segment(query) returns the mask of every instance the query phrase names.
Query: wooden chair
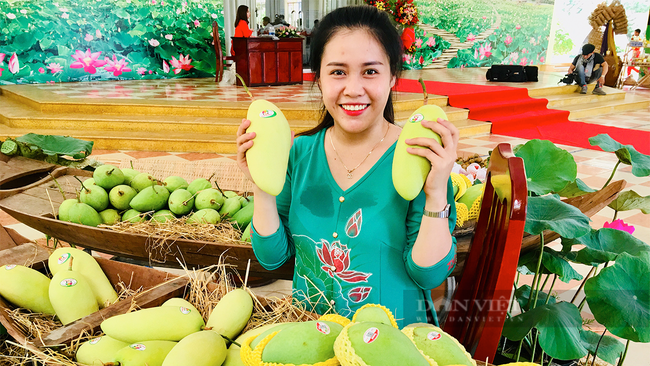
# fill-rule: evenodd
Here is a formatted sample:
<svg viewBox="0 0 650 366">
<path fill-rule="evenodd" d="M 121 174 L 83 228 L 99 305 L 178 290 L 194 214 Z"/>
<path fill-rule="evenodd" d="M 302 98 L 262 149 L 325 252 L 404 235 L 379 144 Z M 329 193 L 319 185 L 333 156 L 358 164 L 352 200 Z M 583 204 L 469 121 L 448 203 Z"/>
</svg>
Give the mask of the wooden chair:
<svg viewBox="0 0 650 366">
<path fill-rule="evenodd" d="M 224 61 L 234 61 L 236 57 L 232 56 L 224 56 L 223 54 L 222 47 L 219 35 L 219 26 L 215 20 L 212 25 L 213 37 L 213 42 L 215 50 L 216 58 L 216 74 L 215 81 L 219 82 L 223 79 L 224 65 Z"/>
<path fill-rule="evenodd" d="M 476 360 L 494 359 L 501 333 L 508 309 L 520 253 L 526 215 L 527 187 L 523 159 L 514 156 L 509 144 L 500 144 L 493 151 L 490 158 L 484 195 L 476 228 L 460 281 L 451 301 L 443 329 L 457 339 Z"/>
</svg>

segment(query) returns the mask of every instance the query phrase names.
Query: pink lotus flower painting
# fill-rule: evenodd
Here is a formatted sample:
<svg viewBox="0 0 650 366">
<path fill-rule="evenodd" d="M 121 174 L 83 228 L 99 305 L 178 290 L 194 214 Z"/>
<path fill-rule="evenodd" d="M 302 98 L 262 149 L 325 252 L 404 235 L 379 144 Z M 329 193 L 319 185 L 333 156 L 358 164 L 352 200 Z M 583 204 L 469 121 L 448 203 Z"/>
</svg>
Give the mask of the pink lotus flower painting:
<svg viewBox="0 0 650 366">
<path fill-rule="evenodd" d="M 194 67 L 191 64 L 192 60 L 189 57 L 189 55 L 183 56 L 181 53 L 178 60 L 176 58 L 172 56 L 172 60 L 170 62 L 172 66 L 174 69 L 174 74 L 178 74 L 181 70 L 185 70 L 187 71 Z"/>
<path fill-rule="evenodd" d="M 128 63 L 125 59 L 120 59 L 122 60 L 117 61 L 116 55 L 113 55 L 113 57 L 112 61 L 107 57 L 106 56 L 105 60 L 108 65 L 109 66 L 104 67 L 105 72 L 106 71 L 113 72 L 114 77 L 115 76 L 119 76 L 124 72 L 128 72 L 132 71 L 131 69 L 127 67 Z"/>
<path fill-rule="evenodd" d="M 349 271 L 350 261 L 350 250 L 347 245 L 343 245 L 338 241 L 334 242 L 330 245 L 326 240 L 322 240 L 321 247 L 316 249 L 318 257 L 324 266 L 320 267 L 332 277 L 337 277 L 344 281 L 351 283 L 366 282 L 371 275 L 370 273 L 366 273 L 350 270 Z"/>
<path fill-rule="evenodd" d="M 83 68 L 85 72 L 92 74 L 96 74 L 96 68 L 104 66 L 107 62 L 103 60 L 97 60 L 101 54 L 101 50 L 100 52 L 91 53 L 90 48 L 85 52 L 76 49 L 76 53 L 71 57 L 77 61 L 70 64 L 70 68 Z"/>
<path fill-rule="evenodd" d="M 11 57 L 8 63 L 8 67 L 10 72 L 14 74 L 18 72 L 20 69 L 19 61 L 17 56 L 15 52 Z"/>
<path fill-rule="evenodd" d="M 5 54 L 4 53 L 0 53 L 0 66 L 4 65 L 3 64 L 3 61 L 5 57 Z M 6 69 L 0 67 L 0 76 L 2 76 L 2 72 Z"/>
<path fill-rule="evenodd" d="M 164 59 L 163 61 L 163 72 L 165 73 L 169 73 L 170 69 L 169 65 L 168 64 Z"/>
<path fill-rule="evenodd" d="M 504 41 L 504 42 L 506 45 L 510 45 L 512 43 L 513 39 L 509 34 Z"/>
<path fill-rule="evenodd" d="M 45 68 L 49 69 L 52 74 L 55 74 L 63 71 L 63 69 L 60 64 L 56 63 L 51 63 Z"/>
</svg>

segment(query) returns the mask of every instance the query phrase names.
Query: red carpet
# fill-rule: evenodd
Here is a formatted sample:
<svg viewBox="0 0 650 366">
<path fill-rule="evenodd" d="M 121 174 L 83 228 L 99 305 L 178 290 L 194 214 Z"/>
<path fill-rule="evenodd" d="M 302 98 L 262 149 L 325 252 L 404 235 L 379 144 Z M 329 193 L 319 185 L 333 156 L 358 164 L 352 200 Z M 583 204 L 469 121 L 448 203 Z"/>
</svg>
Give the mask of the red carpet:
<svg viewBox="0 0 650 366">
<path fill-rule="evenodd" d="M 491 86 L 425 81 L 428 94 L 448 96 L 450 106 L 460 108 L 469 109 L 469 119 L 492 122 L 492 133 L 528 139 L 543 139 L 565 145 L 600 150 L 600 148 L 589 144 L 588 138 L 605 133 L 617 141 L 625 145 L 633 145 L 637 151 L 646 154 L 650 154 L 650 131 L 640 131 L 580 122 L 568 121 L 569 111 L 546 109 L 548 101 L 542 98 L 537 99 L 528 97 L 528 89 L 503 86 Z M 401 92 L 422 93 L 421 85 L 418 81 L 410 79 L 400 79 L 394 90 Z"/>
</svg>

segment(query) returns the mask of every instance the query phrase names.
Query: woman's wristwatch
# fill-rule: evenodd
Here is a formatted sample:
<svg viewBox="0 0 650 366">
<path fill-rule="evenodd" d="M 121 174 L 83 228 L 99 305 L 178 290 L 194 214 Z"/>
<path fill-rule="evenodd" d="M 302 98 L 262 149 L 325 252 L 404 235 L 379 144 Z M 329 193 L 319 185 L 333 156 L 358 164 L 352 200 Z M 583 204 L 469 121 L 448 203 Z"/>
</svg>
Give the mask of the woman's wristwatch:
<svg viewBox="0 0 650 366">
<path fill-rule="evenodd" d="M 427 217 L 438 218 L 448 218 L 450 215 L 450 204 L 447 204 L 443 210 L 441 211 L 435 212 L 429 211 L 425 209 L 423 211 L 423 215 Z"/>
</svg>

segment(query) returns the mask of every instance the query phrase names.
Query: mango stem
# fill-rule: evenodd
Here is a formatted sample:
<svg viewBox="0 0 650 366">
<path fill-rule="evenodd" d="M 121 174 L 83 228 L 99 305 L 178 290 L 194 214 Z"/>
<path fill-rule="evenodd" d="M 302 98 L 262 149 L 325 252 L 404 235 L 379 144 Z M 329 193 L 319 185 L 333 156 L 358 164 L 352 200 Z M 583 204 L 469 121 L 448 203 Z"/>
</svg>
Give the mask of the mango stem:
<svg viewBox="0 0 650 366">
<path fill-rule="evenodd" d="M 254 98 L 243 79 L 239 74 L 235 73 L 235 76 L 239 79 L 243 86 L 246 93 L 248 94 L 252 101 L 254 101 Z"/>
<path fill-rule="evenodd" d="M 427 105 L 428 103 L 428 95 L 425 84 L 423 78 L 419 78 L 418 81 L 421 85 L 423 92 L 423 105 Z"/>
</svg>

